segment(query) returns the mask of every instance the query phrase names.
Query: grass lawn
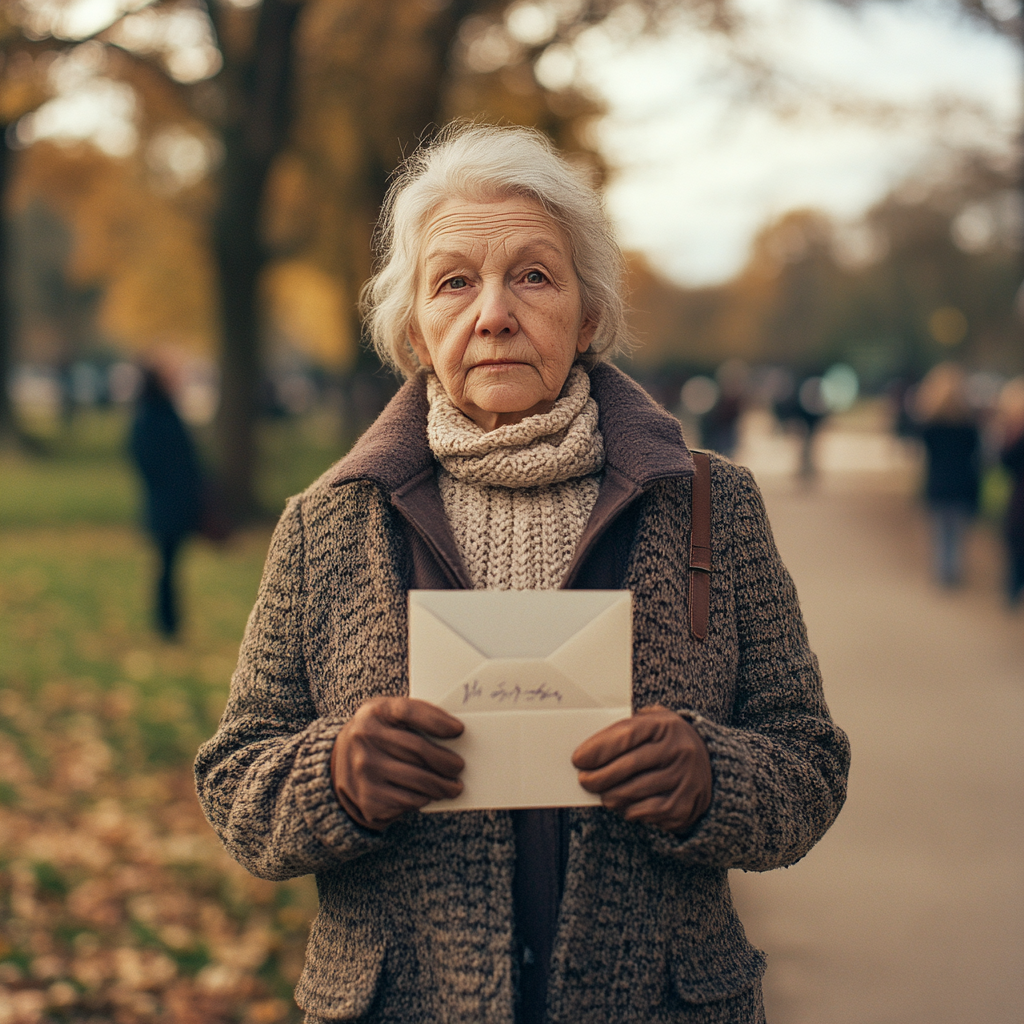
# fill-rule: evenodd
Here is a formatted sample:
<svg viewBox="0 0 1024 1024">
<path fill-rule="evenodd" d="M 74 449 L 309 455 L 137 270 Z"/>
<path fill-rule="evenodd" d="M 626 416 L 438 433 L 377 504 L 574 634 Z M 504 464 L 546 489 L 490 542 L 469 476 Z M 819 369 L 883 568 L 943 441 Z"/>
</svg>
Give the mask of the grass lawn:
<svg viewBox="0 0 1024 1024">
<path fill-rule="evenodd" d="M 240 638 L 257 589 L 271 525 L 243 532 L 220 549 L 198 539 L 189 545 L 181 567 L 185 626 L 180 641 L 166 644 L 150 630 L 151 551 L 135 525 L 137 497 L 134 480 L 119 451 L 125 425 L 111 416 L 86 425 L 81 435 L 37 459 L 4 455 L 0 467 L 0 1024 L 44 1021 L 137 1022 L 276 1022 L 302 1019 L 291 1000 L 316 899 L 310 879 L 275 885 L 252 878 L 227 857 L 197 806 L 190 769 L 198 744 L 212 734 L 224 704 Z M 274 424 L 264 441 L 273 458 L 262 482 L 264 502 L 275 508 L 338 457 L 320 424 Z"/>
</svg>

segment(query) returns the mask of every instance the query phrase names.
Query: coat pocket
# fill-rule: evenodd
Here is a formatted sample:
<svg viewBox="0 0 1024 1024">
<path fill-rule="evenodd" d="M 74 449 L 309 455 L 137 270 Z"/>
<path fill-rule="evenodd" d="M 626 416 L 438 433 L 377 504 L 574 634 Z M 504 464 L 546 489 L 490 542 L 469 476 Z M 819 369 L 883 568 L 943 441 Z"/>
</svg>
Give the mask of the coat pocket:
<svg viewBox="0 0 1024 1024">
<path fill-rule="evenodd" d="M 675 949 L 671 965 L 672 979 L 675 990 L 680 999 L 689 1004 L 703 1005 L 734 998 L 758 986 L 766 968 L 766 956 L 748 942 L 740 926 L 738 935 L 733 935 L 730 941 L 713 941 Z"/>
<path fill-rule="evenodd" d="M 381 931 L 370 922 L 348 919 L 340 920 L 322 911 L 313 923 L 307 948 L 304 968 L 294 993 L 297 1004 L 309 1014 L 332 1020 L 356 1020 L 367 1012 L 375 996 L 386 953 L 386 942 Z"/>
</svg>

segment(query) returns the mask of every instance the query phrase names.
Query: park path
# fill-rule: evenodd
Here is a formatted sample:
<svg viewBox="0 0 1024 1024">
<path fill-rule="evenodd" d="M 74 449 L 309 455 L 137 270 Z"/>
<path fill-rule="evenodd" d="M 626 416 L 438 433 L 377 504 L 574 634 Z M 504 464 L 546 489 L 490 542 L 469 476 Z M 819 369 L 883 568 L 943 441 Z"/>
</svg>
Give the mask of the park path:
<svg viewBox="0 0 1024 1024">
<path fill-rule="evenodd" d="M 765 987 L 768 1024 L 1021 1024 L 1024 1020 L 1024 612 L 1008 612 L 999 593 L 999 548 L 994 536 L 980 532 L 972 539 L 970 577 L 962 590 L 944 593 L 929 582 L 927 526 L 914 502 L 911 464 L 881 436 L 826 438 L 823 476 L 813 489 L 801 488 L 785 470 L 790 457 L 782 440 L 751 437 L 736 459 L 750 464 L 761 483 L 778 545 L 798 587 L 813 647 L 819 656 L 832 712 L 851 737 L 853 756 L 848 801 L 836 824 L 805 860 L 790 869 L 762 874 L 732 873 L 736 902 L 752 941 L 770 954 Z"/>
</svg>

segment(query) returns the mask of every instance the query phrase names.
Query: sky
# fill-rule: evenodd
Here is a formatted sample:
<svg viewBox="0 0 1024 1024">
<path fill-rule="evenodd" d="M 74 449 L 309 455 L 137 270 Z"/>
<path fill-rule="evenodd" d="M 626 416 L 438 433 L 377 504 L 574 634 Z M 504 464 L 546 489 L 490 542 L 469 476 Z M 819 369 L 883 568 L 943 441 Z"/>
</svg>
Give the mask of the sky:
<svg viewBox="0 0 1024 1024">
<path fill-rule="evenodd" d="M 588 30 L 571 52 L 556 51 L 539 70 L 552 83 L 574 79 L 606 103 L 608 114 L 594 126 L 594 138 L 614 172 L 608 195 L 609 210 L 625 248 L 641 251 L 665 277 L 686 285 L 712 284 L 727 279 L 742 267 L 757 228 L 789 209 L 816 207 L 843 221 L 854 221 L 896 184 L 935 160 L 941 150 L 971 144 L 1006 152 L 1021 119 L 1021 60 L 1013 43 L 991 30 L 970 23 L 940 0 L 866 3 L 854 10 L 825 0 L 740 0 L 749 25 L 733 43 L 695 30 L 684 21 L 659 39 L 638 37 L 627 22 Z M 751 98 L 748 77 L 738 70 L 737 54 L 760 57 L 782 74 L 774 100 Z M 837 115 L 836 103 L 856 101 L 858 111 Z M 938 119 L 933 112 L 942 107 L 956 111 Z"/>
</svg>

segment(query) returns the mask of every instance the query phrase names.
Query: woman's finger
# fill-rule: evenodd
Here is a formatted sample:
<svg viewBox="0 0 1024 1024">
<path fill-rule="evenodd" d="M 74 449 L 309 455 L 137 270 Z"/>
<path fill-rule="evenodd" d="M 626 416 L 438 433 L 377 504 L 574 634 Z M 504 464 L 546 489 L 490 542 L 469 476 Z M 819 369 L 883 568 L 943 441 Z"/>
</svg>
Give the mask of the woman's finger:
<svg viewBox="0 0 1024 1024">
<path fill-rule="evenodd" d="M 658 743 L 645 743 L 628 751 L 595 771 L 580 771 L 579 776 L 580 784 L 588 791 L 594 793 L 602 793 L 627 781 L 637 775 L 659 768 L 668 767 L 676 753 L 670 745 Z"/>
<path fill-rule="evenodd" d="M 360 780 L 351 795 L 342 790 L 339 797 L 346 811 L 362 826 L 381 830 L 403 814 L 420 808 L 435 799 L 454 798 L 463 789 L 459 781 L 446 780 L 408 765 L 393 762 L 394 772 L 389 773 L 390 778 L 382 777 Z"/>
<path fill-rule="evenodd" d="M 638 774 L 621 784 L 601 792 L 603 806 L 616 811 L 622 811 L 630 805 L 655 796 L 672 793 L 678 788 L 685 785 L 683 774 L 678 765 Z"/>
<path fill-rule="evenodd" d="M 673 794 L 665 794 L 644 800 L 630 806 L 621 814 L 625 819 L 631 821 L 638 821 L 656 826 L 669 831 L 679 831 L 693 825 L 701 816 L 703 812 L 696 797 L 687 791 Z"/>
<path fill-rule="evenodd" d="M 445 739 L 455 738 L 463 733 L 464 727 L 461 721 L 437 706 L 422 700 L 411 698 L 385 698 L 372 702 L 376 716 L 391 725 Z"/>
<path fill-rule="evenodd" d="M 658 728 L 658 722 L 649 716 L 634 717 L 614 723 L 585 740 L 572 754 L 572 763 L 579 770 L 592 771 L 600 768 L 637 746 L 648 741 Z"/>
<path fill-rule="evenodd" d="M 386 784 L 407 785 L 407 780 L 436 779 L 432 789 L 426 790 L 416 786 L 406 787 L 422 791 L 432 798 L 455 795 L 462 788 L 457 779 L 458 772 L 437 772 L 426 761 L 412 756 L 395 757 L 376 745 L 361 739 L 349 745 L 335 772 L 335 782 L 347 790 L 355 801 L 362 805 L 365 795 L 375 786 Z M 446 760 L 442 764 L 447 770 L 461 766 L 461 757 L 457 766 Z M 429 742 L 420 737 L 414 737 L 424 745 L 431 746 Z"/>
<path fill-rule="evenodd" d="M 402 815 L 418 809 L 429 802 L 429 798 L 419 794 L 382 784 L 371 788 L 363 797 L 360 813 L 365 820 L 360 823 L 381 831 Z"/>
<path fill-rule="evenodd" d="M 677 800 L 675 794 L 663 793 L 632 804 L 621 813 L 626 820 L 639 821 L 664 827 L 679 828 L 686 822 L 686 802 Z"/>
<path fill-rule="evenodd" d="M 386 768 L 381 781 L 392 787 L 424 798 L 423 802 L 440 799 L 450 799 L 458 795 L 463 790 L 463 784 L 456 779 L 445 778 L 434 773 L 402 762 L 391 762 Z"/>
<path fill-rule="evenodd" d="M 373 738 L 374 746 L 385 755 L 395 760 L 422 767 L 451 779 L 455 778 L 464 770 L 465 764 L 461 756 L 452 751 L 433 743 L 427 738 L 403 729 L 393 728 L 381 725 Z"/>
</svg>

